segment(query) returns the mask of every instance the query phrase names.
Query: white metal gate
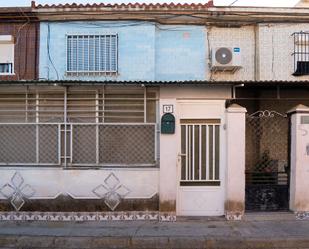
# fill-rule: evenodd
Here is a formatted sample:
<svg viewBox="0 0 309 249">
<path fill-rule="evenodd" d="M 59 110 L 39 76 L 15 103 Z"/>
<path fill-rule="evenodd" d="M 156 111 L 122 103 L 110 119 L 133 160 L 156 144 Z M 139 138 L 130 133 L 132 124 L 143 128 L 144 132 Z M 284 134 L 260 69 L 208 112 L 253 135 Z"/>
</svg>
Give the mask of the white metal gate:
<svg viewBox="0 0 309 249">
<path fill-rule="evenodd" d="M 181 165 L 181 180 L 180 184 L 183 186 L 209 185 L 217 185 L 220 183 L 219 174 L 219 157 L 220 135 L 220 120 L 202 120 L 198 121 L 190 120 L 181 120 L 181 158 L 182 156 Z"/>
<path fill-rule="evenodd" d="M 200 102 L 184 103 L 180 105 L 179 124 L 178 134 L 179 138 L 179 153 L 178 174 L 178 181 L 179 179 L 177 198 L 177 215 L 192 216 L 203 216 L 224 215 L 224 135 L 224 131 L 222 123 L 224 118 L 224 104 L 219 101 L 202 101 Z"/>
</svg>

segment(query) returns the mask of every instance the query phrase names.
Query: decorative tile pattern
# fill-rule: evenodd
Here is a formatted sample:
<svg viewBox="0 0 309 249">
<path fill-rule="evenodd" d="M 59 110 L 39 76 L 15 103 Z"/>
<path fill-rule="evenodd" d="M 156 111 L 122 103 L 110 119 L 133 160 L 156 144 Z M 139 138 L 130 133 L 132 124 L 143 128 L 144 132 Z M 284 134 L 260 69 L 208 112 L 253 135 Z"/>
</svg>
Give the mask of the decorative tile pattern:
<svg viewBox="0 0 309 249">
<path fill-rule="evenodd" d="M 309 212 L 296 212 L 296 219 L 299 220 L 309 220 Z"/>
<path fill-rule="evenodd" d="M 174 213 L 159 213 L 159 221 L 162 222 L 175 222 L 176 220 L 176 214 Z"/>
<path fill-rule="evenodd" d="M 25 203 L 25 199 L 30 198 L 35 194 L 35 190 L 28 184 L 24 184 L 24 179 L 20 173 L 19 172 L 15 172 L 11 179 L 11 183 L 7 183 L 2 186 L 0 190 L 1 194 L 7 198 L 8 200 L 9 198 L 12 205 L 15 209 L 18 212 Z"/>
<path fill-rule="evenodd" d="M 162 214 L 156 211 L 152 212 L 0 212 L 0 221 L 134 221 L 141 220 L 158 221 L 167 222 L 176 221 L 176 217 L 175 214 L 167 213 Z"/>
<path fill-rule="evenodd" d="M 239 221 L 243 219 L 244 213 L 242 212 L 226 212 L 225 216 L 226 220 L 231 221 Z"/>
<path fill-rule="evenodd" d="M 121 184 L 120 185 L 120 180 L 113 174 L 115 173 L 110 173 L 109 175 L 104 181 L 105 184 L 101 184 L 92 190 L 93 193 L 100 198 L 104 199 L 105 204 L 113 211 L 120 203 L 122 198 L 126 197 L 130 192 L 130 190 L 125 186 Z"/>
</svg>

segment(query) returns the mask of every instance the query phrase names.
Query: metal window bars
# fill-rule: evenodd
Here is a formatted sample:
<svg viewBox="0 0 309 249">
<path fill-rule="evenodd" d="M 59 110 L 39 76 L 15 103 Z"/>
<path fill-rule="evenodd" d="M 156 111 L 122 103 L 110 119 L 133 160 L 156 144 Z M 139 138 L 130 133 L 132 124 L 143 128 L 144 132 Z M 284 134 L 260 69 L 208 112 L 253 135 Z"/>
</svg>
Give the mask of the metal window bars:
<svg viewBox="0 0 309 249">
<path fill-rule="evenodd" d="M 220 121 L 218 120 L 208 121 L 202 120 L 199 122 L 193 123 L 191 122 L 181 121 L 181 158 L 182 156 L 181 165 L 181 185 L 193 185 L 200 184 L 200 185 L 212 183 L 215 185 L 220 185 L 220 161 L 219 157 L 220 149 Z"/>
<path fill-rule="evenodd" d="M 158 134 L 156 113 L 158 107 L 156 93 L 156 89 L 150 89 L 134 87 L 115 87 L 106 86 L 102 87 L 50 87 L 40 88 L 36 87 L 16 88 L 1 88 L 0 99 L 0 165 L 60 165 L 65 167 L 84 166 L 155 166 L 158 160 L 157 149 Z"/>
<path fill-rule="evenodd" d="M 302 32 L 296 32 L 292 34 L 294 42 L 294 51 L 292 54 L 294 61 L 294 71 L 293 75 L 296 76 L 309 75 L 309 33 L 301 31 Z"/>
<path fill-rule="evenodd" d="M 90 75 L 97 74 L 106 76 L 116 74 L 118 70 L 118 36 L 115 34 L 111 34 L 107 35 L 67 35 L 67 75 Z"/>
</svg>

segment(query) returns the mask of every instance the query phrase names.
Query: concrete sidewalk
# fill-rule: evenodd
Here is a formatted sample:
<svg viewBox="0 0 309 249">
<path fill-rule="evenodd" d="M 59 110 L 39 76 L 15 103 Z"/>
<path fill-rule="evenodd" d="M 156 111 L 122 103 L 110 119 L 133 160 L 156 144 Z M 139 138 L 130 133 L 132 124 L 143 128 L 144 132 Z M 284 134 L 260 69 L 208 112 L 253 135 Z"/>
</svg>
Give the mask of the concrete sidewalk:
<svg viewBox="0 0 309 249">
<path fill-rule="evenodd" d="M 210 220 L 202 218 L 197 219 L 185 219 L 172 223 L 166 223 L 149 221 L 87 222 L 0 222 L 0 248 L 23 248 L 27 249 L 34 248 L 100 248 L 104 249 L 113 248 L 157 248 L 168 249 L 185 248 L 189 249 L 210 248 L 218 248 L 222 249 L 227 248 L 243 249 L 262 248 L 288 248 L 292 249 L 305 248 L 309 248 L 309 221 L 298 221 L 290 219 L 262 221 L 251 219 L 239 222 L 228 222 L 223 219 Z"/>
</svg>

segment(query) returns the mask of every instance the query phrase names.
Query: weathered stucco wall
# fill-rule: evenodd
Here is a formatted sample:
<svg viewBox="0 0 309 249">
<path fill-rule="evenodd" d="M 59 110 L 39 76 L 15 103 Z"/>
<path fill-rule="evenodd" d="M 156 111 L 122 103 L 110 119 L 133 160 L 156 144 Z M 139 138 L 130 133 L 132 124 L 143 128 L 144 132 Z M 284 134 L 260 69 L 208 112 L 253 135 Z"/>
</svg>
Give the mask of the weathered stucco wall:
<svg viewBox="0 0 309 249">
<path fill-rule="evenodd" d="M 290 111 L 291 117 L 291 165 L 290 198 L 290 209 L 296 212 L 309 212 L 309 191 L 308 193 L 309 183 L 308 179 L 309 175 L 309 134 L 308 136 L 309 128 L 308 120 L 309 114 L 309 109 L 307 106 L 299 105 Z"/>
<path fill-rule="evenodd" d="M 209 39 L 208 41 L 209 53 L 211 53 L 211 50 L 220 47 L 229 47 L 233 48 L 235 47 L 239 47 L 241 52 L 242 68 L 234 73 L 228 72 L 210 72 L 210 66 L 207 67 L 208 74 L 208 79 L 217 81 L 224 80 L 254 80 L 255 60 L 254 54 L 255 52 L 255 39 L 254 28 L 251 26 L 245 26 L 247 27 L 235 28 L 226 28 L 210 27 L 208 30 Z M 209 64 L 211 63 L 210 56 L 209 56 Z"/>
<path fill-rule="evenodd" d="M 225 153 L 225 133 L 223 128 L 225 123 L 225 99 L 230 98 L 231 88 L 227 86 L 196 86 L 165 86 L 160 88 L 160 114 L 162 118 L 164 105 L 173 105 L 173 113 L 176 119 L 176 127 L 175 134 L 160 134 L 160 211 L 164 211 L 175 212 L 179 215 L 224 215 L 225 183 L 225 170 L 226 166 Z M 181 166 L 179 154 L 180 152 L 180 143 L 181 139 L 180 132 L 180 119 L 208 119 L 207 118 L 222 119 L 221 142 L 220 174 L 221 185 L 204 187 L 203 191 L 196 190 L 196 187 L 183 187 L 181 190 L 179 179 L 179 170 Z"/>
<path fill-rule="evenodd" d="M 12 167 L 8 168 L 1 168 L 0 180 L 1 184 L 0 205 L 0 210 L 5 211 L 15 211 L 12 202 L 19 206 L 20 202 L 16 197 L 16 193 L 25 203 L 20 206 L 20 211 L 80 211 L 112 211 L 105 202 L 108 198 L 103 195 L 112 193 L 114 191 L 120 196 L 119 203 L 115 208 L 115 211 L 123 210 L 128 211 L 132 210 L 137 211 L 154 210 L 158 210 L 158 201 L 157 197 L 159 190 L 159 170 L 156 168 L 140 169 L 136 168 L 132 169 L 112 169 L 90 170 L 67 170 L 52 168 L 24 168 Z M 116 196 L 110 196 L 110 201 L 112 207 L 117 200 Z"/>
<path fill-rule="evenodd" d="M 287 80 L 291 81 L 304 80 L 308 80 L 309 76 L 296 77 L 292 75 L 294 68 L 294 57 L 291 55 L 294 51 L 294 40 L 292 35 L 294 32 L 307 31 L 308 29 L 308 24 L 261 24 L 259 27 L 258 42 L 259 40 L 259 61 L 258 66 L 259 70 L 259 80 Z"/>
<path fill-rule="evenodd" d="M 155 80 L 165 81 L 166 80 L 201 80 L 205 79 L 206 75 L 205 69 L 207 65 L 205 60 L 206 56 L 206 46 L 205 42 L 206 36 L 206 28 L 202 26 L 192 26 L 162 25 L 156 28 L 155 53 Z"/>
<path fill-rule="evenodd" d="M 187 26 L 183 25 L 173 26 L 158 25 L 150 22 L 116 21 L 106 22 L 98 21 L 96 22 L 56 22 L 52 23 L 42 22 L 40 40 L 42 44 L 40 48 L 40 78 L 47 79 L 91 80 L 144 81 L 165 80 L 163 81 L 192 80 L 204 80 L 205 78 L 205 27 L 199 26 Z M 83 76 L 70 76 L 66 75 L 66 34 L 79 34 L 83 35 L 100 34 L 118 34 L 118 74 L 113 76 L 91 75 Z M 48 39 L 50 42 L 48 46 Z"/>
</svg>

